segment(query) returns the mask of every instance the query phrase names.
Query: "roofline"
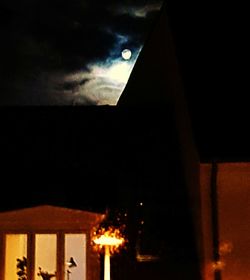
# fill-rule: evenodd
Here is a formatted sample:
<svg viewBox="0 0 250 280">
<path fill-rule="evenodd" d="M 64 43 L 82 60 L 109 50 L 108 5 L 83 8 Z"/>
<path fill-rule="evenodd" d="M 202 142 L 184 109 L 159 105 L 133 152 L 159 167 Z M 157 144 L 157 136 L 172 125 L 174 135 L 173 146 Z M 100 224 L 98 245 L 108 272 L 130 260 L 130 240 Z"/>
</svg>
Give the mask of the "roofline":
<svg viewBox="0 0 250 280">
<path fill-rule="evenodd" d="M 47 207 L 52 208 L 64 210 L 68 210 L 78 212 L 84 213 L 92 215 L 94 214 L 99 215 L 107 215 L 104 213 L 96 212 L 81 210 L 83 209 L 78 209 L 66 207 L 58 206 L 47 204 L 41 204 L 39 205 L 27 207 L 17 208 L 16 209 L 0 211 L 0 215 L 2 213 L 11 213 L 13 212 L 27 210 L 32 209 L 43 208 Z"/>
</svg>

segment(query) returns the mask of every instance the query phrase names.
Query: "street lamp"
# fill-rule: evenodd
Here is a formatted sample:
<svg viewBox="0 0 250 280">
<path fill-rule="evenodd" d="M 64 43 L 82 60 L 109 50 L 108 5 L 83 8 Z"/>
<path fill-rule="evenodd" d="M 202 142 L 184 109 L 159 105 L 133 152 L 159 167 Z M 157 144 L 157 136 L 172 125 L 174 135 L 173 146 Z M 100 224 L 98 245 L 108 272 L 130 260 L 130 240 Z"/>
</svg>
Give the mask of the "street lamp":
<svg viewBox="0 0 250 280">
<path fill-rule="evenodd" d="M 119 230 L 113 227 L 109 227 L 108 229 L 102 228 L 95 232 L 93 237 L 92 239 L 95 246 L 98 251 L 102 251 L 103 247 L 104 249 L 104 280 L 110 280 L 110 256 L 118 250 L 118 248 L 124 244 L 125 240 Z"/>
</svg>

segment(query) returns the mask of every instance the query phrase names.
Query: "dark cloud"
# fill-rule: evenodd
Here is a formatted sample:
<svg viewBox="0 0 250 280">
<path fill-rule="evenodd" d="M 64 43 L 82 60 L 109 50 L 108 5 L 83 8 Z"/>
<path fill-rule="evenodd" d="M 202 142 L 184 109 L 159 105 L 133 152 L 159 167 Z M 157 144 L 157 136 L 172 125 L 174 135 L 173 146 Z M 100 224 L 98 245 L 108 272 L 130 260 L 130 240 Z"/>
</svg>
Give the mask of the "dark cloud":
<svg viewBox="0 0 250 280">
<path fill-rule="evenodd" d="M 157 9 L 159 1 L 123 1 L 123 5 L 117 6 L 117 1 L 108 1 L 102 2 L 95 0 L 91 1 L 27 0 L 21 1 L 14 0 L 3 2 L 0 14 L 2 42 L 0 46 L 0 57 L 1 61 L 0 70 L 1 78 L 0 89 L 2 93 L 0 99 L 0 104 L 25 104 L 35 105 L 72 103 L 75 95 L 78 95 L 80 90 L 84 90 L 87 85 L 91 86 L 94 65 L 101 65 L 107 70 L 110 65 L 110 61 L 119 59 L 122 49 L 127 48 L 131 49 L 133 53 L 137 53 L 144 41 L 150 22 L 147 17 L 148 13 Z M 85 73 L 83 79 L 90 79 L 80 85 L 78 81 L 67 81 L 66 77 L 76 73 Z M 127 7 L 128 13 L 119 11 L 122 7 L 125 12 Z M 112 87 L 110 91 L 110 96 L 114 95 Z M 131 16 L 131 10 L 137 16 Z M 83 100 L 85 95 L 81 94 L 81 100 Z M 94 101 L 98 103 L 95 96 Z M 103 81 L 99 80 L 98 85 Z"/>
<path fill-rule="evenodd" d="M 129 15 L 130 17 L 139 18 L 145 18 L 151 13 L 157 11 L 159 11 L 162 5 L 163 1 L 164 0 L 159 0 L 157 1 L 135 1 L 133 4 L 129 3 L 118 3 L 116 2 L 110 9 L 114 14 L 119 15 Z"/>
</svg>

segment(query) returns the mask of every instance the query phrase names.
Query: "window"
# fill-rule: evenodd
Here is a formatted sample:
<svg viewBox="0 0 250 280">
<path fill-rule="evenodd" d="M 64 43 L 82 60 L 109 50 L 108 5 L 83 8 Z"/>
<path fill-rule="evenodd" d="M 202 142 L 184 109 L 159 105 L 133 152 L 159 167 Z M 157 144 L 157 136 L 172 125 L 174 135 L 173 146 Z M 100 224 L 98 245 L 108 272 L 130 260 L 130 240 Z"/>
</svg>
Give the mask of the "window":
<svg viewBox="0 0 250 280">
<path fill-rule="evenodd" d="M 64 280 L 76 280 L 80 279 L 82 280 L 86 280 L 86 235 L 82 234 L 66 234 L 65 237 L 65 262 L 67 266 L 67 268 L 65 272 Z"/>
<path fill-rule="evenodd" d="M 5 234 L 5 247 L 4 280 L 26 280 L 30 278 L 32 280 L 46 280 L 50 279 L 57 280 L 86 280 L 86 250 L 86 234 L 80 233 L 66 233 L 62 232 L 58 233 L 47 233 L 25 233 Z"/>
<path fill-rule="evenodd" d="M 56 275 L 56 274 L 57 268 L 57 241 L 56 234 L 36 234 L 35 237 L 35 275 L 37 276 L 34 278 L 38 280 L 42 278 L 43 273 L 47 273 L 52 275 Z"/>
<path fill-rule="evenodd" d="M 24 274 L 26 273 L 26 269 L 25 260 L 27 257 L 27 235 L 25 234 L 7 234 L 6 236 L 5 249 L 6 247 L 5 254 L 5 269 L 4 280 L 10 280 L 19 279 L 17 278 L 18 266 L 18 261 L 20 266 L 20 273 L 22 270 Z M 24 265 L 22 268 L 22 261 Z"/>
</svg>

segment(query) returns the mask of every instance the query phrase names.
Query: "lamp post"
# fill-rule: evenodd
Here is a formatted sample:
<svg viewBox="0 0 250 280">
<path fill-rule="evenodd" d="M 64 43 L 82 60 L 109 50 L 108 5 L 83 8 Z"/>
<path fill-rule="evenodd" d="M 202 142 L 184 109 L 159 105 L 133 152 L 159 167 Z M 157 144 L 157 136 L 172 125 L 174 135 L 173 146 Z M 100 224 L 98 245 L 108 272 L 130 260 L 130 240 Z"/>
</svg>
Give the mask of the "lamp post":
<svg viewBox="0 0 250 280">
<path fill-rule="evenodd" d="M 72 258 L 74 257 L 70 257 L 70 260 L 67 262 L 66 263 L 68 267 L 67 272 L 67 280 L 71 279 L 70 278 L 71 270 L 69 269 L 77 266 L 77 265 L 74 259 Z"/>
<path fill-rule="evenodd" d="M 99 232 L 95 234 L 92 240 L 99 250 L 103 250 L 101 249 L 104 248 L 104 280 L 110 280 L 110 258 L 111 254 L 115 252 L 125 241 L 125 240 L 121 235 L 119 230 L 111 227 L 110 226 L 108 230 L 103 229 L 99 230 Z"/>
</svg>

